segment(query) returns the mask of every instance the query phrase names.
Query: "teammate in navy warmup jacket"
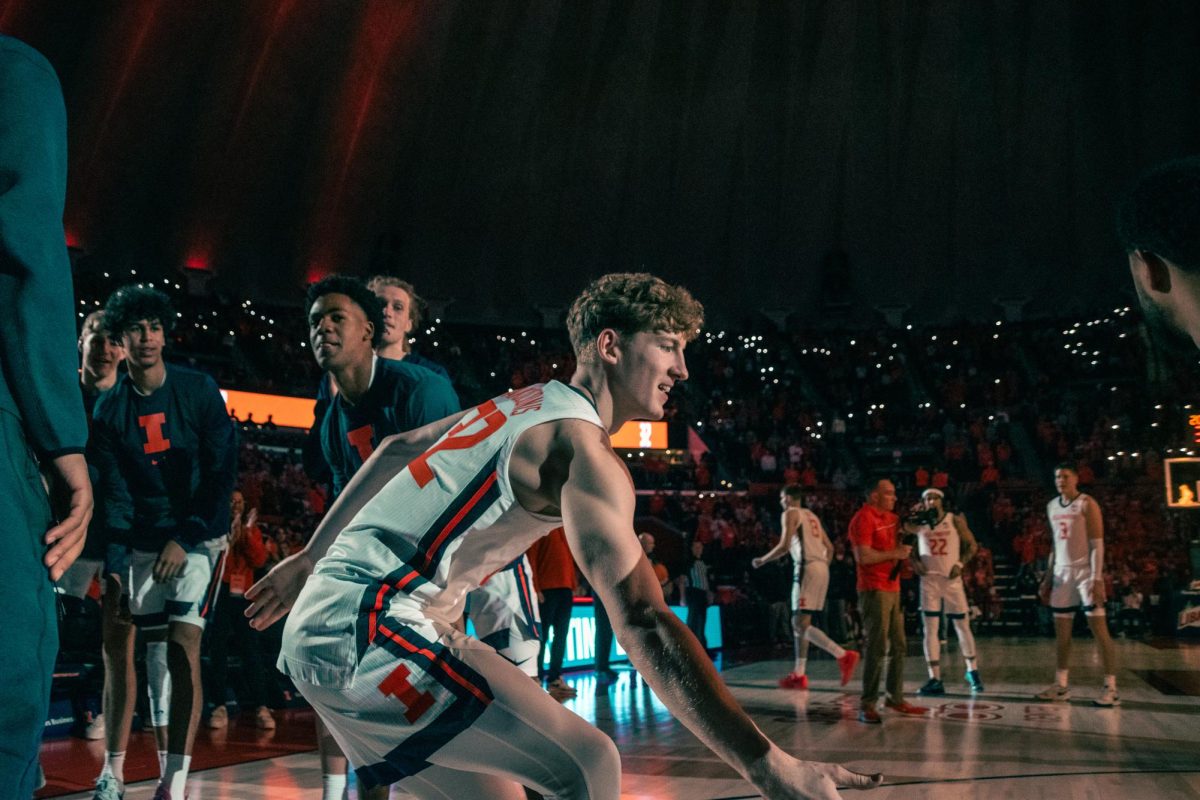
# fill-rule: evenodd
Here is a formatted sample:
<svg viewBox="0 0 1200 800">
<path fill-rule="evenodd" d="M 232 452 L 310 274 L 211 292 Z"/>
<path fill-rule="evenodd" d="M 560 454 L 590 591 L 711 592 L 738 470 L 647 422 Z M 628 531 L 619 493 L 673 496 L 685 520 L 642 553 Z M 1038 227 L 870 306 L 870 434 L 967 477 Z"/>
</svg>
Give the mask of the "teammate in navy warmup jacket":
<svg viewBox="0 0 1200 800">
<path fill-rule="evenodd" d="M 333 497 L 338 495 L 383 438 L 433 422 L 460 409 L 459 401 L 447 377 L 411 363 L 375 355 L 382 344 L 386 325 L 382 301 L 359 280 L 335 274 L 309 287 L 306 299 L 311 346 L 318 364 L 325 373 L 320 386 L 328 405 L 315 421 L 322 458 L 332 471 Z M 346 791 L 347 759 L 318 721 L 318 737 L 323 777 L 323 800 L 341 800 Z M 370 798 L 387 798 L 387 787 L 375 787 L 363 793 Z"/>
<path fill-rule="evenodd" d="M 133 551 L 129 573 L 130 607 L 135 623 L 146 633 L 152 723 L 158 730 L 162 775 L 155 800 L 182 800 L 202 703 L 199 654 L 201 636 L 221 578 L 231 494 L 236 475 L 236 451 L 233 428 L 216 383 L 206 374 L 163 362 L 163 348 L 175 315 L 166 295 L 138 284 L 117 290 L 105 306 L 109 327 L 122 335 L 129 371 L 96 404 L 93 423 L 94 452 L 102 478 L 101 493 L 106 524 L 116 539 L 130 542 Z M 121 794 L 101 795 L 106 773 L 102 773 L 96 793 L 105 800 Z"/>
</svg>

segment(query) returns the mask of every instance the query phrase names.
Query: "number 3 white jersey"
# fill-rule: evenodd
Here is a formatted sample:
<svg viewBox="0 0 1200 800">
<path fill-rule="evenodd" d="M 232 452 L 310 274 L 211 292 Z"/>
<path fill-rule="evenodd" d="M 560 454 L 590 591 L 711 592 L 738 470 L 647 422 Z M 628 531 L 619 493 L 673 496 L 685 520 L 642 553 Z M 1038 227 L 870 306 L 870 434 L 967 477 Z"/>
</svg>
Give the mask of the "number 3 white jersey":
<svg viewBox="0 0 1200 800">
<path fill-rule="evenodd" d="M 1089 564 L 1089 551 L 1087 541 L 1086 511 L 1089 505 L 1096 501 L 1085 493 L 1081 493 L 1072 501 L 1064 506 L 1061 494 L 1050 500 L 1047 506 L 1047 514 L 1054 542 L 1055 567 L 1082 566 Z"/>
<path fill-rule="evenodd" d="M 560 518 L 530 513 L 517 502 L 507 475 L 511 452 L 522 433 L 537 425 L 574 417 L 602 426 L 595 409 L 582 393 L 560 382 L 549 382 L 500 396 L 475 408 L 371 498 L 335 540 L 304 587 L 286 625 L 279 667 L 286 675 L 320 685 L 346 686 L 365 650 L 375 639 L 380 623 L 394 618 L 411 624 L 448 625 L 460 617 L 466 593 L 522 555 L 532 543 L 562 523 Z"/>
<path fill-rule="evenodd" d="M 831 560 L 833 554 L 828 552 L 822 536 L 823 528 L 819 518 L 810 510 L 801 508 L 797 510 L 799 514 L 799 526 L 789 545 L 789 553 L 793 560 L 794 568 L 797 575 L 801 574 L 803 565 L 814 561 L 828 564 Z"/>
<path fill-rule="evenodd" d="M 919 527 L 916 534 L 918 539 L 918 554 L 927 574 L 932 575 L 949 576 L 950 570 L 960 560 L 961 548 L 960 536 L 951 513 L 946 513 L 941 521 L 932 527 L 925 525 Z"/>
</svg>

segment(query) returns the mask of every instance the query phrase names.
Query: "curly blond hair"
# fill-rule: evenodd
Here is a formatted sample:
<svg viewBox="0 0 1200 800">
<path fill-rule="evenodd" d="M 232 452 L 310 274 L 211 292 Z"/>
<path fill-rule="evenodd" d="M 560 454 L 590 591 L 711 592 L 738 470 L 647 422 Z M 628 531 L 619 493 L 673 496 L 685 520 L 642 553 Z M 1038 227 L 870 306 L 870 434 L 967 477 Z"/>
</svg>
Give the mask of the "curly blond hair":
<svg viewBox="0 0 1200 800">
<path fill-rule="evenodd" d="M 598 278 L 588 285 L 572 304 L 567 316 L 567 328 L 578 362 L 586 362 L 595 358 L 595 339 L 603 329 L 611 328 L 624 337 L 638 333 L 663 331 L 678 334 L 689 342 L 699 333 L 704 321 L 704 308 L 683 286 L 671 285 L 648 273 L 611 273 Z"/>
</svg>

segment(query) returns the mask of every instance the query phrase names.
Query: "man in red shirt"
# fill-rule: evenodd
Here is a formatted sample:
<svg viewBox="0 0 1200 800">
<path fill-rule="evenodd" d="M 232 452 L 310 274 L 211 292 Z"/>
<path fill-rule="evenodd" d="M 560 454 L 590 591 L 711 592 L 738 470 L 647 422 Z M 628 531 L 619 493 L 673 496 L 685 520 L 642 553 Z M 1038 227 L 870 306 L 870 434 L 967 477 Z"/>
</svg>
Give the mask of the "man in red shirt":
<svg viewBox="0 0 1200 800">
<path fill-rule="evenodd" d="M 559 527 L 535 542 L 527 553 L 533 570 L 533 581 L 539 604 L 539 614 L 545 634 L 542 639 L 542 649 L 538 657 L 538 667 L 544 664 L 544 653 L 548 643 L 550 648 L 550 665 L 546 672 L 547 690 L 557 699 L 575 696 L 576 691 L 562 680 L 561 676 L 573 604 L 575 581 L 575 565 L 566 540 L 563 528 Z"/>
<path fill-rule="evenodd" d="M 897 564 L 908 558 L 912 548 L 898 541 L 899 518 L 893 511 L 896 501 L 896 490 L 891 480 L 881 479 L 871 488 L 866 502 L 853 517 L 849 526 L 849 535 L 857 566 L 857 587 L 865 637 L 862 703 L 858 718 L 861 722 L 875 724 L 882 722 L 877 709 L 879 683 L 885 655 L 889 652 L 886 706 L 901 714 L 923 716 L 929 709 L 908 704 L 903 697 L 903 671 L 906 643 Z"/>
</svg>

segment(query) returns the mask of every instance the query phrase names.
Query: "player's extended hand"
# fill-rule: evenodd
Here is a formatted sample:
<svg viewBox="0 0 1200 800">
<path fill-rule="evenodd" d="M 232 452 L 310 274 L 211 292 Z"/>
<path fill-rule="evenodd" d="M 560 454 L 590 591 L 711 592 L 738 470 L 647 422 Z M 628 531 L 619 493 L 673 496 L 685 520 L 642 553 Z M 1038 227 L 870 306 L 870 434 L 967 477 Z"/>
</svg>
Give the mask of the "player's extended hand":
<svg viewBox="0 0 1200 800">
<path fill-rule="evenodd" d="M 49 570 L 51 580 L 58 580 L 75 560 L 84 547 L 88 527 L 93 511 L 93 493 L 86 462 L 83 454 L 68 454 L 54 459 L 45 467 L 44 474 L 47 484 L 51 508 L 58 522 L 45 533 L 44 542 L 48 549 L 44 557 L 44 564 Z"/>
<path fill-rule="evenodd" d="M 803 761 L 793 758 L 773 745 L 748 776 L 764 798 L 771 800 L 836 800 L 841 797 L 838 789 L 868 789 L 878 787 L 883 781 L 882 774 L 867 775 L 853 772 L 839 765 L 819 762 Z"/>
<path fill-rule="evenodd" d="M 962 575 L 963 569 L 960 565 L 956 564 L 951 567 L 948 578 L 953 579 L 960 577 Z M 924 574 L 922 571 L 920 574 Z"/>
<path fill-rule="evenodd" d="M 764 564 L 764 560 L 760 557 L 756 557 L 751 560 L 751 566 L 756 569 L 760 568 Z"/>
<path fill-rule="evenodd" d="M 250 619 L 250 626 L 257 630 L 265 630 L 281 618 L 291 609 L 314 566 L 313 562 L 307 551 L 302 550 L 281 561 L 245 593 L 245 598 L 251 603 L 244 612 L 246 617 Z"/>
<path fill-rule="evenodd" d="M 181 574 L 186 564 L 187 552 L 177 541 L 169 540 L 163 547 L 155 564 L 152 571 L 153 579 L 159 583 L 166 583 Z"/>
</svg>

